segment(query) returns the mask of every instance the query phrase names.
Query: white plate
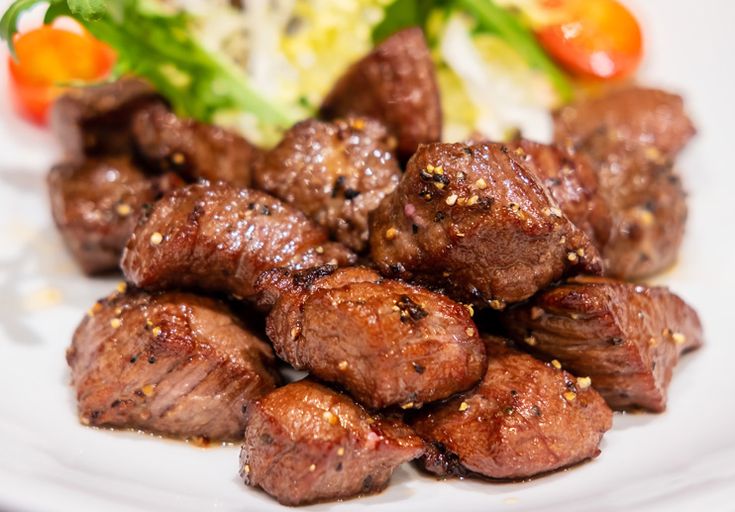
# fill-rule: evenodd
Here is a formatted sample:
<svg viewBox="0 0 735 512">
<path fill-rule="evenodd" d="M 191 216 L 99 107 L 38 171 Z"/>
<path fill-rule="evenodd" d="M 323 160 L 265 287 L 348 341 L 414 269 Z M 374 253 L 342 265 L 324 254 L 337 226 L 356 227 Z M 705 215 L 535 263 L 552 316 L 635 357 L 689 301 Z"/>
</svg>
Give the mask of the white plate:
<svg viewBox="0 0 735 512">
<path fill-rule="evenodd" d="M 705 324 L 707 346 L 684 360 L 675 373 L 667 412 L 660 415 L 615 415 L 614 427 L 602 442 L 602 455 L 595 461 L 527 483 L 496 484 L 467 481 L 436 482 L 406 465 L 397 471 L 388 490 L 379 495 L 343 503 L 314 506 L 313 510 L 358 511 L 371 507 L 380 510 L 509 510 L 619 511 L 626 510 L 735 510 L 735 344 L 727 320 L 735 318 L 730 301 L 735 284 L 733 257 L 735 172 L 728 150 L 733 149 L 735 33 L 732 29 L 735 3 L 727 1 L 639 0 L 637 9 L 646 31 L 648 52 L 642 80 L 683 92 L 700 132 L 680 162 L 690 194 L 690 216 L 685 246 L 676 269 L 660 278 L 697 307 Z M 281 508 L 263 493 L 243 486 L 237 476 L 237 447 L 205 449 L 143 435 L 84 428 L 78 423 L 64 353 L 74 328 L 89 305 L 112 288 L 114 282 L 83 278 L 65 251 L 50 219 L 43 177 L 57 150 L 49 136 L 10 115 L 3 73 L 0 96 L 0 510 L 59 511 L 276 510 Z"/>
</svg>

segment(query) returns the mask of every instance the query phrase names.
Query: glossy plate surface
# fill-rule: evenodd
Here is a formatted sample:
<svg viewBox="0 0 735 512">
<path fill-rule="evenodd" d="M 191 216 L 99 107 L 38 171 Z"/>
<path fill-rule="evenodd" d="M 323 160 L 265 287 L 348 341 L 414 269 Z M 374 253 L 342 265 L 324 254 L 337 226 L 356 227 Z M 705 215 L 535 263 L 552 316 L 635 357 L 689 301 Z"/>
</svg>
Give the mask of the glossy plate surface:
<svg viewBox="0 0 735 512">
<path fill-rule="evenodd" d="M 389 488 L 379 496 L 307 508 L 317 510 L 443 511 L 460 508 L 464 511 L 598 511 L 663 510 L 674 511 L 735 509 L 735 344 L 729 321 L 735 319 L 731 295 L 735 285 L 735 174 L 729 152 L 735 145 L 732 128 L 735 117 L 735 30 L 735 3 L 715 0 L 705 1 L 640 0 L 634 7 L 646 29 L 647 56 L 641 81 L 683 93 L 700 133 L 679 161 L 690 196 L 690 215 L 685 245 L 678 266 L 656 280 L 667 284 L 698 308 L 706 329 L 707 347 L 683 360 L 674 376 L 667 413 L 659 415 L 616 415 L 613 429 L 603 440 L 601 457 L 592 462 L 527 483 L 495 484 L 472 481 L 435 482 L 406 465 L 396 472 Z M 0 391 L 0 510 L 57 511 L 205 511 L 284 510 L 263 493 L 244 487 L 237 477 L 237 447 L 203 449 L 150 436 L 84 428 L 78 423 L 64 353 L 76 324 L 95 299 L 111 291 L 116 280 L 92 280 L 82 277 L 65 251 L 50 219 L 44 177 L 58 151 L 48 134 L 19 121 L 9 112 L 4 53 L 0 75 Z"/>
</svg>

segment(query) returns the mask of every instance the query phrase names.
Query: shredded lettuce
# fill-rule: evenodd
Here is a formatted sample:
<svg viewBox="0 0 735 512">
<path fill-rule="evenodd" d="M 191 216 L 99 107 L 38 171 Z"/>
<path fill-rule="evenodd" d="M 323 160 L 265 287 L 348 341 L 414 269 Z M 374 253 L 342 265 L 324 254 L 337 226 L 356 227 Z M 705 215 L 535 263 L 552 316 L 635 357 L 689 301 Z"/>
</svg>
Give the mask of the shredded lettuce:
<svg viewBox="0 0 735 512">
<path fill-rule="evenodd" d="M 386 8 L 384 20 L 373 29 L 373 39 L 377 42 L 397 31 L 408 26 L 419 26 L 426 29 L 428 22 L 436 11 L 449 11 L 465 13 L 475 20 L 475 32 L 491 33 L 507 43 L 528 66 L 538 70 L 546 75 L 563 101 L 569 101 L 573 92 L 569 80 L 544 51 L 519 12 L 504 7 L 492 0 L 395 0 Z"/>
<path fill-rule="evenodd" d="M 403 28 L 419 25 L 425 32 L 436 67 L 445 119 L 444 139 L 457 140 L 478 133 L 500 140 L 520 129 L 526 135 L 544 140 L 549 132 L 548 109 L 569 99 L 572 91 L 568 78 L 541 49 L 523 17 L 515 7 L 529 0 L 280 0 L 276 2 L 248 2 L 243 10 L 233 8 L 223 0 L 50 0 L 47 20 L 70 15 L 101 40 L 112 46 L 119 56 L 115 75 L 130 73 L 147 77 L 182 115 L 237 128 L 255 142 L 266 145 L 275 143 L 284 129 L 297 120 L 314 115 L 322 99 L 345 69 L 383 40 Z M 41 0 L 14 0 L 0 22 L 0 35 L 11 48 L 19 16 Z"/>
<path fill-rule="evenodd" d="M 473 125 L 468 128 L 494 140 L 505 140 L 520 130 L 524 136 L 541 141 L 548 141 L 551 137 L 551 120 L 548 107 L 555 98 L 550 88 L 544 92 L 545 78 L 535 70 L 524 65 L 515 52 L 503 39 L 491 34 L 480 34 L 472 37 L 470 29 L 471 21 L 461 14 L 453 14 L 445 26 L 441 39 L 440 49 L 443 60 L 457 77 L 474 111 L 475 117 Z M 444 110 L 449 122 L 456 116 L 454 106 L 449 104 Z M 471 134 L 465 133 L 463 138 Z"/>
<path fill-rule="evenodd" d="M 523 0 L 440 0 L 394 0 L 386 9 L 384 19 L 373 29 L 373 40 L 378 42 L 391 34 L 408 26 L 421 26 L 426 35 L 436 67 L 442 98 L 445 140 L 460 140 L 476 134 L 499 140 L 515 135 L 519 129 L 525 136 L 544 141 L 551 137 L 551 122 L 548 110 L 571 99 L 572 89 L 569 79 L 542 50 L 520 11 L 505 8 L 505 4 L 516 8 Z"/>
</svg>

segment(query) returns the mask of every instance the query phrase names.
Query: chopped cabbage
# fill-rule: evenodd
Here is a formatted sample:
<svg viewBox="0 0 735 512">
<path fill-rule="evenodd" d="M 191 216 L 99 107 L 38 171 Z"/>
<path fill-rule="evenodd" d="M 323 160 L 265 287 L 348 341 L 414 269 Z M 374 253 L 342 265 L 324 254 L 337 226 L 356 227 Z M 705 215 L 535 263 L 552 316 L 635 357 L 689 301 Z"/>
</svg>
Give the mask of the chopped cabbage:
<svg viewBox="0 0 735 512">
<path fill-rule="evenodd" d="M 451 136 L 455 138 L 465 138 L 474 131 L 494 140 L 504 140 L 512 136 L 519 130 L 525 137 L 541 141 L 550 141 L 552 132 L 552 123 L 549 110 L 557 101 L 553 89 L 544 75 L 528 67 L 503 40 L 489 34 L 471 34 L 471 21 L 458 13 L 452 15 L 446 24 L 440 40 L 440 50 L 443 61 L 457 77 L 464 91 L 475 110 L 473 125 L 465 125 L 464 137 L 455 131 L 457 124 L 462 125 L 462 117 L 467 107 L 460 104 L 456 111 L 453 104 L 443 104 L 447 127 L 452 129 Z M 451 101 L 458 95 L 456 91 L 448 100 Z M 445 138 L 450 134 L 445 131 Z"/>
<path fill-rule="evenodd" d="M 177 4 L 192 13 L 198 21 L 199 36 L 207 48 L 225 54 L 234 62 L 246 70 L 255 88 L 269 99 L 283 106 L 293 118 L 305 118 L 313 114 L 324 96 L 344 70 L 372 48 L 371 32 L 392 0 L 265 0 L 246 3 L 247 8 L 241 11 L 233 9 L 226 0 L 176 0 Z M 559 100 L 547 77 L 542 73 L 530 68 L 506 42 L 490 33 L 475 31 L 472 19 L 459 12 L 437 8 L 427 24 L 427 32 L 436 66 L 444 115 L 444 140 L 460 140 L 479 134 L 497 140 L 505 139 L 520 130 L 524 136 L 544 141 L 551 136 L 551 120 L 548 112 Z M 267 145 L 275 143 L 279 135 L 275 130 L 267 134 L 248 113 L 234 112 L 218 115 L 217 122 L 238 128 L 254 141 Z M 518 4 L 526 0 L 502 0 L 507 4 Z"/>
</svg>

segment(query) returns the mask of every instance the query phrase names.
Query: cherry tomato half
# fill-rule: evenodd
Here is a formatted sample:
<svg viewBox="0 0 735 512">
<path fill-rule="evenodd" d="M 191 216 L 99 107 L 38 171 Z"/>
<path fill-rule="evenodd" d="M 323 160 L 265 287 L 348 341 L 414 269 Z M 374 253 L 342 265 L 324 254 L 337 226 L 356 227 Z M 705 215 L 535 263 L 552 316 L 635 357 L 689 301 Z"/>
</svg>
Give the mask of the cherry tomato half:
<svg viewBox="0 0 735 512">
<path fill-rule="evenodd" d="M 553 20 L 550 24 L 538 27 L 536 31 L 539 41 L 548 53 L 570 72 L 579 76 L 598 79 L 619 79 L 631 75 L 639 65 L 643 51 L 643 45 L 641 29 L 636 19 L 628 9 L 616 0 L 544 0 L 544 7 L 554 12 Z"/>
<path fill-rule="evenodd" d="M 10 91 L 17 111 L 25 117 L 39 124 L 45 124 L 51 103 L 63 92 L 65 83 L 81 81 L 86 82 L 97 81 L 107 76 L 110 72 L 115 60 L 114 51 L 81 29 L 74 31 L 50 25 L 45 25 L 16 36 L 15 45 L 17 60 L 9 56 Z"/>
</svg>

